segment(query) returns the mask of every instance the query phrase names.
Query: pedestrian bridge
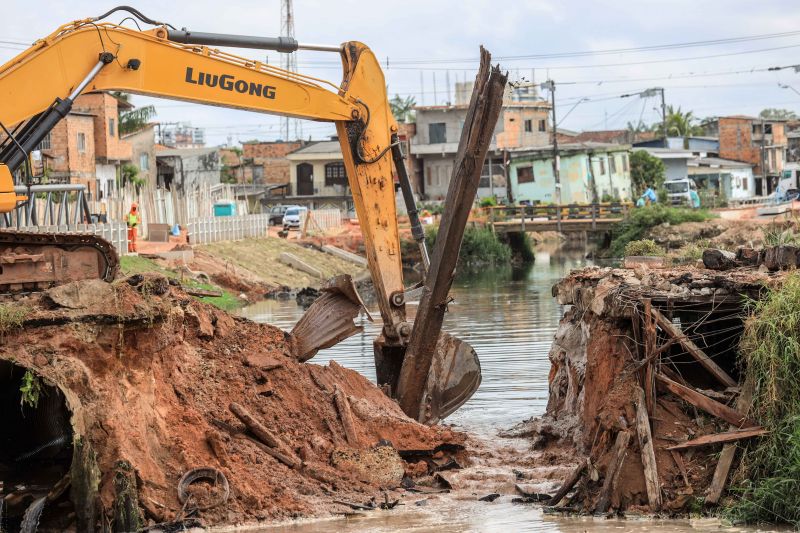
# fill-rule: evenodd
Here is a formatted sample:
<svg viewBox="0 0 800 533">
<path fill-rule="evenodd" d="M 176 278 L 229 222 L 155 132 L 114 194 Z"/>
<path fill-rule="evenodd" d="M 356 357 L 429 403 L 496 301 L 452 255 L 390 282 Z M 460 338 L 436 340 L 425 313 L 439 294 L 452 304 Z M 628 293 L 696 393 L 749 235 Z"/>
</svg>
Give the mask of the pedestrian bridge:
<svg viewBox="0 0 800 533">
<path fill-rule="evenodd" d="M 633 206 L 629 203 L 608 203 L 575 204 L 561 205 L 505 206 L 496 206 L 485 208 L 487 212 L 487 226 L 497 233 L 506 233 L 556 231 L 565 233 L 576 232 L 607 232 L 622 221 Z"/>
</svg>

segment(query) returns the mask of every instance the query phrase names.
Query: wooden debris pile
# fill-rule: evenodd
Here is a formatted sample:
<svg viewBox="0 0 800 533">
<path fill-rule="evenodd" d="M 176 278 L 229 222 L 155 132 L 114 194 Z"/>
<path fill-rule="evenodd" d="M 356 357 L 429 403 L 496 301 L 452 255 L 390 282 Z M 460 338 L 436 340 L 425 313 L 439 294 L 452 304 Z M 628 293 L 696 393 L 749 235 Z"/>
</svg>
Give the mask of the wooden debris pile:
<svg viewBox="0 0 800 533">
<path fill-rule="evenodd" d="M 564 462 L 573 462 L 576 455 L 581 458 L 549 503 L 555 509 L 576 512 L 603 513 L 635 510 L 676 514 L 701 505 L 717 505 L 725 489 L 738 441 L 761 437 L 767 431 L 747 415 L 753 386 L 739 381 L 738 343 L 743 327 L 743 297 L 757 298 L 765 286 L 779 282 L 780 275 L 740 267 L 723 275 L 714 271 L 685 268 L 664 270 L 592 268 L 574 272 L 552 288 L 560 303 L 571 306 L 563 317 L 551 351 L 550 397 L 545 417 L 530 421 L 538 446 L 551 450 L 563 450 Z"/>
</svg>

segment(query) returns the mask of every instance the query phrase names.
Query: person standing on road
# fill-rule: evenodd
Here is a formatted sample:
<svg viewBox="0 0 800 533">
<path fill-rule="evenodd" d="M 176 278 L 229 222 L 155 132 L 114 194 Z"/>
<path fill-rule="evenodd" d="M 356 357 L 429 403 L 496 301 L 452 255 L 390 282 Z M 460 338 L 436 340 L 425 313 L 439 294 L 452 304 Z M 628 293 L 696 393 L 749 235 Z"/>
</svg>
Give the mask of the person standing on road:
<svg viewBox="0 0 800 533">
<path fill-rule="evenodd" d="M 137 228 L 141 221 L 141 217 L 138 211 L 138 206 L 136 202 L 132 202 L 130 210 L 126 216 L 126 222 L 128 230 L 128 252 L 137 252 Z"/>
</svg>

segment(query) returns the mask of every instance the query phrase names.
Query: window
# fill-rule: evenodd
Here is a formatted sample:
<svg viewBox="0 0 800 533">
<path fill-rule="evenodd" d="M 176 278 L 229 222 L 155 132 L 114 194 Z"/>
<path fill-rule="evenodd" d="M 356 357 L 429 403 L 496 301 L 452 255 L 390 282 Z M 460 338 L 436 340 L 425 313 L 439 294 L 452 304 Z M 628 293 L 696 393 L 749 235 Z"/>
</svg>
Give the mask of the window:
<svg viewBox="0 0 800 533">
<path fill-rule="evenodd" d="M 347 177 L 345 167 L 343 162 L 333 162 L 325 165 L 325 186 L 342 185 L 347 185 Z"/>
<path fill-rule="evenodd" d="M 749 179 L 745 177 L 745 178 L 742 179 L 742 189 L 745 191 L 749 190 L 748 189 L 748 187 Z"/>
<path fill-rule="evenodd" d="M 149 154 L 145 153 L 141 153 L 139 157 L 139 166 L 140 170 L 145 171 L 149 170 Z"/>
<path fill-rule="evenodd" d="M 532 132 L 532 120 L 530 119 L 526 119 L 524 122 L 524 130 L 527 134 L 527 132 Z"/>
<path fill-rule="evenodd" d="M 109 129 L 109 136 L 114 137 L 116 132 L 115 125 L 115 119 L 111 118 L 108 119 Z"/>
<path fill-rule="evenodd" d="M 606 166 L 605 159 L 601 158 L 599 160 L 599 174 L 601 175 L 605 175 L 606 173 Z"/>
<path fill-rule="evenodd" d="M 517 168 L 517 181 L 519 184 L 528 183 L 533 183 L 535 180 L 533 169 L 533 165 L 529 166 L 523 166 Z"/>
<path fill-rule="evenodd" d="M 432 144 L 444 143 L 448 141 L 446 141 L 446 123 L 430 123 L 428 127 L 429 129 L 429 143 Z"/>
<path fill-rule="evenodd" d="M 46 136 L 43 139 L 37 148 L 39 150 L 50 150 L 51 148 L 51 132 L 48 132 Z"/>
<path fill-rule="evenodd" d="M 772 124 L 765 124 L 764 127 L 764 133 L 768 135 L 772 134 Z"/>
<path fill-rule="evenodd" d="M 77 133 L 77 148 L 79 153 L 85 153 L 86 149 L 86 137 L 85 133 L 81 132 Z"/>
<path fill-rule="evenodd" d="M 610 172 L 611 174 L 615 174 L 617 172 L 616 167 L 616 156 L 612 155 L 608 156 Z"/>
<path fill-rule="evenodd" d="M 540 119 L 539 122 L 538 127 L 538 131 L 541 132 L 545 132 L 546 130 L 546 119 Z"/>
<path fill-rule="evenodd" d="M 628 154 L 623 154 L 622 156 L 623 166 L 623 171 L 627 173 L 630 169 L 629 168 L 629 163 Z"/>
<path fill-rule="evenodd" d="M 252 183 L 259 183 L 263 182 L 264 174 L 264 166 L 260 165 L 252 166 Z"/>
</svg>

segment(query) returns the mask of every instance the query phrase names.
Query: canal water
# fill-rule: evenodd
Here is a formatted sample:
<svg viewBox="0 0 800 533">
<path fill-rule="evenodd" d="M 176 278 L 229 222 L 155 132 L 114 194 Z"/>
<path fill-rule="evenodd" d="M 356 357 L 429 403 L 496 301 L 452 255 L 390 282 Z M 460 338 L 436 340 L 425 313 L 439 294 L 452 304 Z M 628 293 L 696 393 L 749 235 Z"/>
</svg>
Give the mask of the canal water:
<svg viewBox="0 0 800 533">
<path fill-rule="evenodd" d="M 548 353 L 563 310 L 551 296 L 551 286 L 572 269 L 588 266 L 584 250 L 566 250 L 551 247 L 536 249 L 536 263 L 524 269 L 495 268 L 458 276 L 451 292 L 454 299 L 443 325 L 446 331 L 470 343 L 479 355 L 482 367 L 483 382 L 475 395 L 444 422 L 485 439 L 496 439 L 498 432 L 531 417 L 543 415 L 547 403 L 549 363 Z M 405 508 L 401 511 L 375 511 L 357 518 L 302 522 L 265 528 L 264 532 L 310 533 L 340 531 L 366 533 L 401 532 L 522 532 L 526 531 L 575 533 L 589 530 L 653 532 L 698 531 L 719 531 L 719 523 L 715 521 L 625 521 L 559 518 L 546 515 L 536 506 L 511 504 L 508 497 L 492 503 L 459 500 L 444 501 L 431 508 Z M 365 331 L 315 355 L 313 363 L 324 364 L 333 359 L 375 381 L 372 342 L 381 327 L 377 310 L 370 309 L 377 322 L 372 323 L 362 316 L 358 321 Z M 268 300 L 243 309 L 242 315 L 289 330 L 304 312 L 295 302 Z"/>
</svg>

